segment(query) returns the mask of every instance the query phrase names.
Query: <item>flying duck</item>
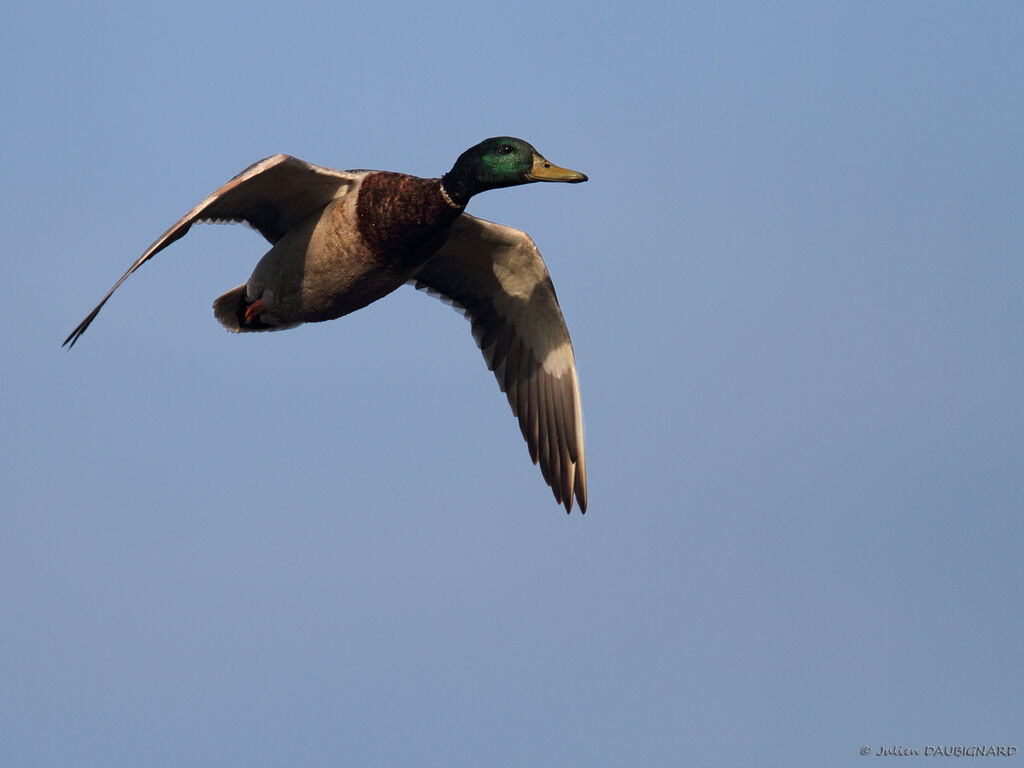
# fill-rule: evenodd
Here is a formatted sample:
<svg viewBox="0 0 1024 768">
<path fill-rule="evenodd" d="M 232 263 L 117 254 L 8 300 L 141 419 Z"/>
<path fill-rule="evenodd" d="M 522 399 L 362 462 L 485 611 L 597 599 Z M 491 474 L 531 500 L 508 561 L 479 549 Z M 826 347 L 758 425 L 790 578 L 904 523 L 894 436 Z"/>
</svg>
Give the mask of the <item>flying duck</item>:
<svg viewBox="0 0 1024 768">
<path fill-rule="evenodd" d="M 246 222 L 273 245 L 256 266 L 248 281 L 217 298 L 212 305 L 216 318 L 230 332 L 274 331 L 337 318 L 362 308 L 407 283 L 450 303 L 471 321 L 473 335 L 518 420 L 533 462 L 538 464 L 558 503 L 571 512 L 574 496 L 584 513 L 587 506 L 585 456 L 579 386 L 570 337 L 547 268 L 534 242 L 525 232 L 468 215 L 464 210 L 471 197 L 483 191 L 541 181 L 577 183 L 587 181 L 585 174 L 553 165 L 524 140 L 497 136 L 466 150 L 442 178 L 422 178 L 395 172 L 362 170 L 342 171 L 314 165 L 286 154 L 273 155 L 248 167 L 184 215 L 147 249 L 63 342 L 69 348 L 77 342 L 116 289 L 140 266 L 187 233 L 194 223 L 208 221 Z"/>
</svg>

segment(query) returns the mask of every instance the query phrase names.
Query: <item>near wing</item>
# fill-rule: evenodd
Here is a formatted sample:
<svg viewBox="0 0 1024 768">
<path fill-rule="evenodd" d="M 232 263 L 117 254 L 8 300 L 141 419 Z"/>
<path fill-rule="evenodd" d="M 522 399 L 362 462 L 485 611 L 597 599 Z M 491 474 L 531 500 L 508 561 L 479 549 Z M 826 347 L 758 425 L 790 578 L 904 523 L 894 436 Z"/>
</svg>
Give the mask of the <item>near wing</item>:
<svg viewBox="0 0 1024 768">
<path fill-rule="evenodd" d="M 246 221 L 273 244 L 293 226 L 323 208 L 332 200 L 343 196 L 357 187 L 363 173 L 338 171 L 313 165 L 288 155 L 278 154 L 251 165 L 188 212 L 149 247 L 115 284 L 100 302 L 64 341 L 64 346 L 73 346 L 117 288 L 139 267 L 159 252 L 185 235 L 193 224 L 200 221 Z"/>
<path fill-rule="evenodd" d="M 531 457 L 539 466 L 557 501 L 571 511 L 574 494 L 583 513 L 586 509 L 586 471 L 580 395 L 571 341 L 548 271 L 532 239 L 524 232 L 464 214 L 455 223 L 448 241 L 415 277 L 415 287 L 438 295 L 463 311 L 472 324 L 472 332 L 521 426 Z"/>
</svg>

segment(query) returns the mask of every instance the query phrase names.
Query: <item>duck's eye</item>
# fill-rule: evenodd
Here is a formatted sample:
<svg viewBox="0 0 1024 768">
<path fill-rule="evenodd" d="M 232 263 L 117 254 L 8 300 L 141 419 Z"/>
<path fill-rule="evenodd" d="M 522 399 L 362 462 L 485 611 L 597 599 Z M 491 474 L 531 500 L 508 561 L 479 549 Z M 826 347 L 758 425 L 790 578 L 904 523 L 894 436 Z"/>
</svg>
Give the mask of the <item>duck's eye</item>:
<svg viewBox="0 0 1024 768">
<path fill-rule="evenodd" d="M 511 145 L 507 144 L 502 144 L 499 149 L 499 153 L 506 155 L 511 153 L 515 150 Z"/>
</svg>

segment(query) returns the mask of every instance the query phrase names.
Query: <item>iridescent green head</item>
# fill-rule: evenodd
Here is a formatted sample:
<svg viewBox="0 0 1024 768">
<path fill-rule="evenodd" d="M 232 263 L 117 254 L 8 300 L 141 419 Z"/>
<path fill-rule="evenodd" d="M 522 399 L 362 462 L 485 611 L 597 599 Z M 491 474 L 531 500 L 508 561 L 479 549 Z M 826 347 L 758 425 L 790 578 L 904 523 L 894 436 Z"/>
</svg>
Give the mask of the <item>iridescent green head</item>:
<svg viewBox="0 0 1024 768">
<path fill-rule="evenodd" d="M 587 176 L 579 172 L 556 166 L 549 162 L 526 141 L 511 137 L 494 137 L 483 141 L 463 153 L 452 168 L 443 178 L 444 187 L 451 199 L 459 205 L 465 205 L 471 196 L 486 190 L 542 181 L 577 183 L 587 181 Z"/>
</svg>

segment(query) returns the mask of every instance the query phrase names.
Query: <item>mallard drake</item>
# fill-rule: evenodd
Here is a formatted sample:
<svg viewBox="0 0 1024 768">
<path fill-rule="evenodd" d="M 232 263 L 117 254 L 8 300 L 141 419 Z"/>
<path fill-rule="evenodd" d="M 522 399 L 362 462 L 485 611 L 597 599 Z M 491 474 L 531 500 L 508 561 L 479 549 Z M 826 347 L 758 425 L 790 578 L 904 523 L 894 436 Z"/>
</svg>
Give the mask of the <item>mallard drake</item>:
<svg viewBox="0 0 1024 768">
<path fill-rule="evenodd" d="M 541 181 L 577 183 L 588 180 L 585 174 L 552 165 L 525 140 L 496 136 L 464 151 L 447 174 L 427 179 L 388 171 L 337 171 L 279 153 L 251 165 L 188 212 L 147 249 L 63 342 L 69 348 L 75 344 L 122 282 L 149 259 L 186 234 L 194 223 L 204 221 L 248 222 L 272 244 L 247 281 L 214 300 L 214 316 L 231 332 L 270 331 L 337 318 L 362 308 L 407 283 L 449 302 L 471 321 L 473 335 L 518 420 L 533 462 L 538 464 L 557 501 L 571 512 L 574 495 L 583 513 L 586 509 L 586 471 L 580 395 L 571 340 L 548 272 L 534 241 L 524 232 L 463 213 L 470 198 L 483 191 Z"/>
</svg>

